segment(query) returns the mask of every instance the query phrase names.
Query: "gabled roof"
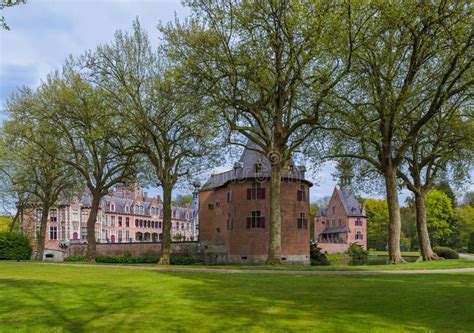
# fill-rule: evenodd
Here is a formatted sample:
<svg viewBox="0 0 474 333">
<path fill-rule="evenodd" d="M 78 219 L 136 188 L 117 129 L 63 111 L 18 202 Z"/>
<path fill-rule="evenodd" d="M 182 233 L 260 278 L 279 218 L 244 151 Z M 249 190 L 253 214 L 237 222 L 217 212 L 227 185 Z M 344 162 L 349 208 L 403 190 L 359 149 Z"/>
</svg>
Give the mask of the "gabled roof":
<svg viewBox="0 0 474 333">
<path fill-rule="evenodd" d="M 238 162 L 236 162 L 234 168 L 231 170 L 217 174 L 211 175 L 211 176 L 201 189 L 201 191 L 205 191 L 223 186 L 229 182 L 234 181 L 253 178 L 262 179 L 269 178 L 271 175 L 271 165 L 269 159 L 260 152 L 258 147 L 254 142 L 249 140 Z M 284 172 L 284 177 L 294 179 L 305 181 L 311 186 L 313 184 L 304 178 L 305 169 L 304 166 L 295 167 L 293 161 L 289 163 L 292 166 L 290 170 Z M 259 163 L 259 170 L 255 167 Z"/>
<path fill-rule="evenodd" d="M 339 189 L 336 186 L 335 190 L 340 198 L 344 207 L 345 211 L 348 216 L 362 217 L 366 217 L 363 211 L 363 206 L 360 204 L 355 196 L 354 192 L 348 187 L 343 188 Z"/>
</svg>

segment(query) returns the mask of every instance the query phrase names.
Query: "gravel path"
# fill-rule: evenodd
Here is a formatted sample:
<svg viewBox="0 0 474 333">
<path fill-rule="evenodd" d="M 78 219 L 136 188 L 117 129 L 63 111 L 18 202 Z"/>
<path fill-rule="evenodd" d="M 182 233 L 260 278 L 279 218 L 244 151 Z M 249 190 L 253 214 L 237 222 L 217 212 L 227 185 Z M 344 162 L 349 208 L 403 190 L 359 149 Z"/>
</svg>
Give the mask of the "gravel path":
<svg viewBox="0 0 474 333">
<path fill-rule="evenodd" d="M 302 270 L 273 270 L 257 269 L 253 270 L 237 269 L 223 269 L 201 268 L 182 268 L 164 267 L 142 266 L 109 265 L 77 264 L 59 264 L 63 266 L 80 267 L 109 268 L 118 268 L 134 270 L 159 271 L 172 272 L 212 273 L 235 274 L 260 274 L 307 275 L 401 275 L 424 274 L 440 274 L 463 273 L 474 273 L 474 267 L 453 269 L 438 269 L 416 270 L 394 270 L 360 271 L 324 271 L 310 270 L 306 271 Z M 44 264 L 48 265 L 48 263 L 40 263 Z"/>
<path fill-rule="evenodd" d="M 463 259 L 472 260 L 474 260 L 474 255 L 471 254 L 459 253 L 459 257 Z"/>
</svg>

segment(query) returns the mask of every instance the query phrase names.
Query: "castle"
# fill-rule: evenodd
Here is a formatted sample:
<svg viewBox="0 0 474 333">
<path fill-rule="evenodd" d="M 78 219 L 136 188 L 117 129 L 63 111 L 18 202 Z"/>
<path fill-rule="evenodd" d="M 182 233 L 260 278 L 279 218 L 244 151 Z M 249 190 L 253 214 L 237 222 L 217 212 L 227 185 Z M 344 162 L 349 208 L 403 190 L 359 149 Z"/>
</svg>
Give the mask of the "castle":
<svg viewBox="0 0 474 333">
<path fill-rule="evenodd" d="M 271 164 L 268 159 L 260 154 L 253 143 L 248 143 L 239 160 L 231 170 L 212 175 L 202 187 L 198 182 L 189 207 L 172 207 L 172 241 L 177 242 L 194 242 L 193 249 L 199 249 L 201 257 L 206 257 L 206 262 L 221 263 L 263 263 L 267 257 L 269 234 Z M 159 196 L 151 197 L 137 185 L 132 190 L 119 185 L 101 200 L 95 231 L 98 244 L 115 244 L 156 243 L 155 252 L 159 253 L 163 224 L 162 202 Z M 291 160 L 289 166 L 283 171 L 281 189 L 281 260 L 289 264 L 309 264 L 310 230 L 311 223 L 309 189 L 313 184 L 305 178 L 305 166 L 296 166 Z M 367 247 L 365 208 L 359 204 L 351 190 L 335 188 L 327 210 L 321 210 L 315 219 L 314 237 L 325 252 L 345 252 L 352 242 Z M 87 220 L 91 205 L 91 196 L 85 193 L 69 200 L 63 197 L 49 213 L 45 249 L 53 250 L 87 242 Z M 34 244 L 39 227 L 41 210 L 32 205 L 22 215 L 21 225 Z"/>
</svg>

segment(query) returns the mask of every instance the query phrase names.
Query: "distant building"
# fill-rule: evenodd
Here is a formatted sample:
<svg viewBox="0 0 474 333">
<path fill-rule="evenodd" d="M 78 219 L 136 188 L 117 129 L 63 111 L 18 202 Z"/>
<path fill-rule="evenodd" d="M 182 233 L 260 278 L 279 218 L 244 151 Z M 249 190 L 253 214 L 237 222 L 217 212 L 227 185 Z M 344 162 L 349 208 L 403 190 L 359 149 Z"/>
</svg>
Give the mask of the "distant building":
<svg viewBox="0 0 474 333">
<path fill-rule="evenodd" d="M 211 176 L 201 189 L 199 195 L 200 240 L 203 245 L 210 248 L 219 247 L 225 261 L 231 263 L 260 263 L 266 260 L 268 252 L 270 213 L 270 186 L 271 166 L 269 160 L 257 152 L 255 144 L 249 142 L 240 159 L 231 170 Z M 283 262 L 308 264 L 309 260 L 310 231 L 309 224 L 309 189 L 313 184 L 305 179 L 305 166 L 296 166 L 291 164 L 282 176 L 281 193 L 281 254 Z"/>
<path fill-rule="evenodd" d="M 95 228 L 97 242 L 104 243 L 156 242 L 161 240 L 163 227 L 163 212 L 161 199 L 159 196 L 151 197 L 138 186 L 132 189 L 118 186 L 101 200 Z M 91 196 L 86 192 L 80 197 L 74 197 L 70 200 L 63 198 L 51 209 L 49 213 L 45 243 L 45 249 L 57 249 L 73 242 L 87 242 L 87 221 L 91 207 Z M 190 241 L 198 239 L 198 213 L 197 192 L 193 197 L 193 201 L 189 207 L 172 207 L 172 241 Z M 34 244 L 40 227 L 41 209 L 33 203 L 21 214 L 21 229 L 27 233 Z"/>
<path fill-rule="evenodd" d="M 314 230 L 315 234 L 315 238 L 323 252 L 335 253 L 336 252 L 346 252 L 351 244 L 356 243 L 367 249 L 367 219 L 364 206 L 358 202 L 352 190 L 346 187 L 340 189 L 336 187 L 333 192 L 327 209 L 321 209 L 315 217 L 315 226 Z"/>
</svg>

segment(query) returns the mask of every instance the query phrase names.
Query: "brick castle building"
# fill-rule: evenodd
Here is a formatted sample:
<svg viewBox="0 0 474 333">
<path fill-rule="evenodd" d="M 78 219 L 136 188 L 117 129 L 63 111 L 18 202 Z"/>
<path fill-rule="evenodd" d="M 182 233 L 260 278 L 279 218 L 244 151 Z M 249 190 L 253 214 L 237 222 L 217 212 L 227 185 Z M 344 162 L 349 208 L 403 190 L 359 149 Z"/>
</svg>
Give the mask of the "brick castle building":
<svg viewBox="0 0 474 333">
<path fill-rule="evenodd" d="M 95 231 L 98 243 L 122 243 L 145 242 L 157 242 L 162 238 L 163 219 L 162 203 L 159 196 L 151 197 L 138 186 L 132 189 L 119 186 L 102 199 L 97 217 Z M 69 199 L 64 198 L 60 200 L 56 206 L 50 210 L 46 232 L 45 243 L 45 249 L 58 249 L 71 243 L 77 243 L 86 242 L 87 236 L 87 221 L 91 206 L 91 196 L 85 192 L 82 196 Z M 187 207 L 172 207 L 172 240 L 177 241 L 187 241 L 198 240 L 197 192 L 195 193 L 191 205 Z M 30 238 L 35 246 L 36 235 L 40 228 L 41 210 L 32 205 L 21 214 L 21 228 Z"/>
<path fill-rule="evenodd" d="M 322 251 L 331 253 L 346 252 L 352 243 L 357 243 L 367 249 L 367 219 L 364 206 L 359 203 L 351 189 L 345 188 L 338 189 L 336 186 L 330 199 L 327 209 L 321 209 L 315 217 L 314 237 Z"/>
<path fill-rule="evenodd" d="M 200 242 L 206 246 L 219 247 L 226 257 L 226 261 L 230 263 L 257 263 L 264 262 L 267 257 L 269 235 L 270 197 L 269 199 L 271 167 L 269 160 L 257 152 L 255 146 L 249 143 L 245 149 L 239 161 L 234 165 L 233 169 L 222 173 L 212 175 L 199 191 Z M 282 258 L 283 262 L 309 264 L 310 227 L 309 212 L 309 189 L 313 184 L 305 179 L 305 167 L 290 165 L 288 169 L 284 171 L 281 187 L 281 238 Z"/>
</svg>

